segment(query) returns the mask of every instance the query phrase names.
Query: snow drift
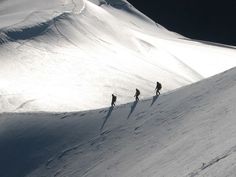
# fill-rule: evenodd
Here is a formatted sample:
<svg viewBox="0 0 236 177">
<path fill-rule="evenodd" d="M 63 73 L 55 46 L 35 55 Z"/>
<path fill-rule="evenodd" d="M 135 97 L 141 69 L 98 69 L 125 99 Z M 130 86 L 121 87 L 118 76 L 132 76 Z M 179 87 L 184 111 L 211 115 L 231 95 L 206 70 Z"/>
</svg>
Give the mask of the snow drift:
<svg viewBox="0 0 236 177">
<path fill-rule="evenodd" d="M 27 111 L 71 111 L 105 107 L 110 104 L 111 93 L 117 94 L 119 104 L 133 100 L 134 88 L 140 88 L 142 97 L 152 96 L 156 80 L 163 83 L 164 92 L 192 83 L 236 65 L 236 54 L 234 48 L 229 46 L 219 47 L 190 40 L 172 32 L 168 31 L 139 12 L 126 1 L 114 0 L 99 1 L 95 0 L 91 2 L 86 0 L 52 0 L 48 1 L 24 0 L 6 0 L 0 2 L 0 112 Z"/>
<path fill-rule="evenodd" d="M 236 129 L 235 109 L 236 99 L 235 93 L 236 85 L 236 68 L 219 75 L 180 89 L 174 92 L 138 102 L 134 102 L 116 107 L 82 112 L 60 113 L 2 113 L 0 121 L 0 177 L 37 177 L 41 176 L 74 177 L 103 177 L 107 176 L 118 177 L 155 177 L 159 176 L 192 177 L 202 176 L 209 177 L 235 176 L 236 136 Z"/>
</svg>

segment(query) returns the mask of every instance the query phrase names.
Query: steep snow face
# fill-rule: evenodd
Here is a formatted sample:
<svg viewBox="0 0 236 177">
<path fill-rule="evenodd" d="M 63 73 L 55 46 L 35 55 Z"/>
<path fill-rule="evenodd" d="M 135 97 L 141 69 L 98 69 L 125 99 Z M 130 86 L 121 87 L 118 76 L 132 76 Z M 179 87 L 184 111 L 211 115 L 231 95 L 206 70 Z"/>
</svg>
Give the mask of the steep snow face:
<svg viewBox="0 0 236 177">
<path fill-rule="evenodd" d="M 102 107 L 109 105 L 112 92 L 118 95 L 118 104 L 133 100 L 134 89 L 138 87 L 141 91 L 141 96 L 145 97 L 153 95 L 156 80 L 163 83 L 163 92 L 168 91 L 194 82 L 228 68 L 236 65 L 236 51 L 228 47 L 218 47 L 188 40 L 177 34 L 168 31 L 152 21 L 132 7 L 127 1 L 110 0 L 105 1 L 69 0 L 45 0 L 41 1 L 31 0 L 5 0 L 0 2 L 0 96 L 0 111 L 66 111 L 83 110 Z"/>
<path fill-rule="evenodd" d="M 236 111 L 235 107 L 236 101 L 236 68 L 217 76 L 180 89 L 172 93 L 161 95 L 158 99 L 157 97 L 116 107 L 84 112 L 62 113 L 4 113 L 0 115 L 0 177 L 37 177 L 42 176 L 49 177 L 53 176 L 62 177 L 103 177 L 107 176 L 118 177 L 155 177 L 159 176 L 176 177 L 210 177 L 235 176 L 236 165 L 235 161 L 236 153 L 236 121 L 235 117 Z"/>
</svg>

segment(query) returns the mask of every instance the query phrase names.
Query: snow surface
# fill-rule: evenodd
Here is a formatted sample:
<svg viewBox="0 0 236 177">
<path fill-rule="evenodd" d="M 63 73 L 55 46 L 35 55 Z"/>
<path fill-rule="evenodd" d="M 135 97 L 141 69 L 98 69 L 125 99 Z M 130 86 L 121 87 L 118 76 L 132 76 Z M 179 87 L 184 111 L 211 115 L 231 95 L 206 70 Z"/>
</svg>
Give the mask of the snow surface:
<svg viewBox="0 0 236 177">
<path fill-rule="evenodd" d="M 0 147 L 0 177 L 198 177 L 235 177 L 236 171 L 236 121 L 235 117 L 236 89 L 236 68 L 207 79 L 205 78 L 230 68 L 236 65 L 236 56 L 235 47 L 201 41 L 194 41 L 167 30 L 141 13 L 126 1 L 118 0 L 40 0 L 0 0 Z M 151 97 L 154 93 L 155 84 L 157 80 L 163 83 L 163 93 L 158 97 Z M 134 100 L 133 96 L 135 88 L 140 88 L 143 100 L 137 102 L 125 103 Z M 107 108 L 110 103 L 111 93 L 117 93 L 119 106 Z M 87 110 L 93 108 L 100 108 L 95 110 Z"/>
<path fill-rule="evenodd" d="M 115 107 L 82 112 L 58 113 L 2 113 L 0 121 L 0 177 L 7 177 L 130 177 L 227 177 L 234 177 L 236 173 L 236 121 L 235 117 L 236 111 L 235 107 L 236 101 L 236 68 L 231 70 L 197 83 L 177 90 L 171 93 L 163 94 L 158 98 L 156 97 Z"/>
<path fill-rule="evenodd" d="M 135 88 L 140 88 L 142 99 L 153 94 L 156 80 L 163 82 L 163 93 L 200 80 L 230 68 L 236 65 L 236 55 L 235 48 L 231 46 L 216 46 L 219 44 L 207 44 L 203 41 L 193 41 L 170 31 L 157 24 L 141 13 L 126 1 L 118 0 L 108 0 L 104 1 L 94 0 L 48 0 L 1 0 L 0 6 L 0 112 L 51 111 L 72 111 L 85 110 L 104 107 L 110 105 L 111 94 L 115 93 L 118 97 L 118 104 L 126 103 L 133 100 Z"/>
</svg>

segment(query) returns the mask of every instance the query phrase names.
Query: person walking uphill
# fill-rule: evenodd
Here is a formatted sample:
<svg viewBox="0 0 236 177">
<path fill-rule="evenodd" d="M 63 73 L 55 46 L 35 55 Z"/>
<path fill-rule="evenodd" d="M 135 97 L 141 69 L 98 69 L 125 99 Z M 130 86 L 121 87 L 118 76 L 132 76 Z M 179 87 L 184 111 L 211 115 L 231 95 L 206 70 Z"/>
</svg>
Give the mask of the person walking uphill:
<svg viewBox="0 0 236 177">
<path fill-rule="evenodd" d="M 136 87 L 136 92 L 134 96 L 137 102 L 139 99 L 140 92 Z"/>
<path fill-rule="evenodd" d="M 156 85 L 156 89 L 155 87 L 156 92 L 156 96 L 160 95 L 160 91 L 162 88 L 162 87 L 161 83 L 157 82 Z"/>
<path fill-rule="evenodd" d="M 113 93 L 112 95 L 112 99 L 111 106 L 115 106 L 115 103 L 117 98 Z"/>
</svg>

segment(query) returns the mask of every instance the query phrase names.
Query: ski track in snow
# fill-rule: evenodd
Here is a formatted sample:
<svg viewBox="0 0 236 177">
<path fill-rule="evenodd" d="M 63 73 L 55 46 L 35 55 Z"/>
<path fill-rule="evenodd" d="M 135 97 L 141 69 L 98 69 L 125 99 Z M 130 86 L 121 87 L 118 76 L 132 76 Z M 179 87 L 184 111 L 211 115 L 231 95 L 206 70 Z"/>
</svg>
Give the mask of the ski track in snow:
<svg viewBox="0 0 236 177">
<path fill-rule="evenodd" d="M 209 168 L 217 163 L 219 163 L 229 156 L 236 152 L 236 146 L 235 146 L 231 148 L 227 151 L 220 155 L 216 157 L 210 161 L 206 163 L 203 163 L 201 167 L 198 169 L 192 172 L 185 177 L 193 177 L 201 175 L 201 173 L 205 170 Z"/>
</svg>

